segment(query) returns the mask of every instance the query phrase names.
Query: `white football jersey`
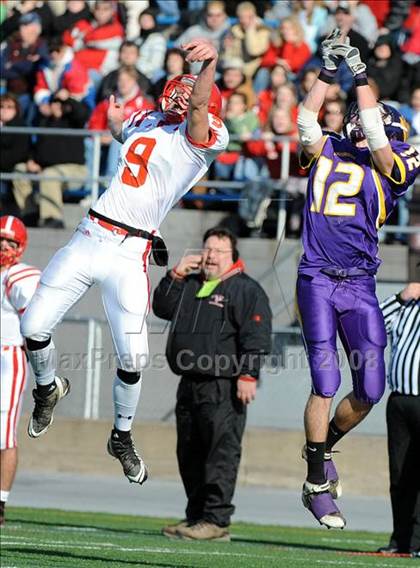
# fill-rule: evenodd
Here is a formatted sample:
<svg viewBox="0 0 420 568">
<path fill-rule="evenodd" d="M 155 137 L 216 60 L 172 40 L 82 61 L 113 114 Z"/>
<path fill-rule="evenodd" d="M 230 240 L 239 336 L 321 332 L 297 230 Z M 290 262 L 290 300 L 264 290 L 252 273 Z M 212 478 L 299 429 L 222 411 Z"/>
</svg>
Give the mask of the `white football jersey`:
<svg viewBox="0 0 420 568">
<path fill-rule="evenodd" d="M 1 272 L 1 346 L 19 346 L 23 345 L 23 338 L 20 332 L 20 318 L 27 307 L 38 285 L 40 277 L 40 270 L 24 263 L 17 263 L 6 269 Z"/>
<path fill-rule="evenodd" d="M 226 149 L 229 139 L 228 132 L 221 119 L 209 113 L 209 123 L 212 136 L 207 144 L 195 144 L 187 134 L 187 120 L 177 124 L 166 122 L 164 113 L 153 111 L 139 111 L 124 122 L 122 133 L 123 144 L 120 153 L 117 171 L 113 177 L 110 186 L 93 206 L 94 210 L 116 221 L 122 222 L 130 226 L 148 231 L 157 230 L 170 210 L 203 176 L 218 153 Z"/>
</svg>

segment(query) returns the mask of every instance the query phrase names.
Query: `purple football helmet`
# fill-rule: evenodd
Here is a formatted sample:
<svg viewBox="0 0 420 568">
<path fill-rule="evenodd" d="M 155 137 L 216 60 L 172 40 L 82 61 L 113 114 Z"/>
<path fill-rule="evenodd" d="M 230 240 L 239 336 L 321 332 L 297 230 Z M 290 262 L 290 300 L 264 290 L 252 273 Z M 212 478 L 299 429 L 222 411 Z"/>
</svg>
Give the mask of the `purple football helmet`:
<svg viewBox="0 0 420 568">
<path fill-rule="evenodd" d="M 391 106 L 381 102 L 378 103 L 386 133 L 389 140 L 397 140 L 403 142 L 407 140 L 409 132 L 409 126 L 406 120 L 398 110 Z M 344 117 L 344 121 L 343 128 L 344 136 L 354 144 L 366 139 L 361 125 L 358 106 L 354 101 L 349 107 Z"/>
</svg>

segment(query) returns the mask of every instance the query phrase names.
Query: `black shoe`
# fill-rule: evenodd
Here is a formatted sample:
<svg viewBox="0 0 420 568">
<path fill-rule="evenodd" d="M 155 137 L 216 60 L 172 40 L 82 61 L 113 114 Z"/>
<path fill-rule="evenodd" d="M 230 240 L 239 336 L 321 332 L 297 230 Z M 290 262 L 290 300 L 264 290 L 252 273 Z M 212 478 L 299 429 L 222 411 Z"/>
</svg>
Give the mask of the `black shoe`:
<svg viewBox="0 0 420 568">
<path fill-rule="evenodd" d="M 5 503 L 4 501 L 0 501 L 0 526 L 4 525 L 5 521 Z"/>
<path fill-rule="evenodd" d="M 117 432 L 113 432 L 110 437 L 107 444 L 107 450 L 109 454 L 119 460 L 123 468 L 124 473 L 130 482 L 142 484 L 147 480 L 148 474 L 146 465 L 136 451 L 133 440 L 130 433 L 125 439 L 120 439 Z"/>
<path fill-rule="evenodd" d="M 70 390 L 70 384 L 67 378 L 55 376 L 55 386 L 52 392 L 46 396 L 41 396 L 35 388 L 33 391 L 33 397 L 35 402 L 35 406 L 28 426 L 28 433 L 31 438 L 36 438 L 46 433 L 48 429 L 53 422 L 53 411 L 59 400 L 65 397 Z"/>
<path fill-rule="evenodd" d="M 410 557 L 413 558 L 420 559 L 420 549 L 416 550 L 410 552 Z"/>
<path fill-rule="evenodd" d="M 49 217 L 50 218 L 47 218 L 43 221 L 42 226 L 43 228 L 60 229 L 64 229 L 65 227 L 64 222 L 60 219 L 53 218 Z"/>
<path fill-rule="evenodd" d="M 394 545 L 388 545 L 377 549 L 378 554 L 379 553 L 385 554 L 399 554 L 405 552 L 401 550 L 396 546 Z"/>
</svg>

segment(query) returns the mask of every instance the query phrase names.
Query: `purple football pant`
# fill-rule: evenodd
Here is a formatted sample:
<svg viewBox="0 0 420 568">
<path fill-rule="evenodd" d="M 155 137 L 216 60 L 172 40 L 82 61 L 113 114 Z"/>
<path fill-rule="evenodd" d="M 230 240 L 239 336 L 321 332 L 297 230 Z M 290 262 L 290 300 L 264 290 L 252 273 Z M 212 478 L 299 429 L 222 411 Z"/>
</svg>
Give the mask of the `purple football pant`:
<svg viewBox="0 0 420 568">
<path fill-rule="evenodd" d="M 333 397 L 339 388 L 341 380 L 336 342 L 337 330 L 344 348 L 351 369 L 354 395 L 357 399 L 369 403 L 377 403 L 383 395 L 385 386 L 385 375 L 384 352 L 386 344 L 386 334 L 383 317 L 375 293 L 375 280 L 372 276 L 350 277 L 342 280 L 319 273 L 314 276 L 300 274 L 297 283 L 297 299 L 303 336 L 312 379 L 312 393 L 325 397 Z"/>
</svg>

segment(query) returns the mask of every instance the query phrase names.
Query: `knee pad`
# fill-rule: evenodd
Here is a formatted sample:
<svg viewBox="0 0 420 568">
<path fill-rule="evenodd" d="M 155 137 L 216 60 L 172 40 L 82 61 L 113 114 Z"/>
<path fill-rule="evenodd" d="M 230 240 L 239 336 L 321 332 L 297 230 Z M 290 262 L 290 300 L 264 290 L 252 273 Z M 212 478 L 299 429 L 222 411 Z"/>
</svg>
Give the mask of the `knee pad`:
<svg viewBox="0 0 420 568">
<path fill-rule="evenodd" d="M 20 330 L 22 335 L 26 340 L 30 339 L 38 343 L 45 343 L 46 347 L 51 339 L 51 334 L 48 332 L 46 332 L 39 327 L 39 325 L 35 325 L 34 318 L 30 317 L 25 317 L 26 313 L 22 318 L 20 326 Z M 41 347 L 35 347 L 33 350 L 43 348 Z M 29 346 L 28 349 L 32 349 Z"/>
<path fill-rule="evenodd" d="M 26 346 L 29 351 L 37 351 L 42 349 L 46 347 L 50 344 L 51 340 L 50 336 L 48 339 L 44 341 L 40 341 L 29 338 L 26 338 Z"/>
<path fill-rule="evenodd" d="M 141 376 L 141 372 L 129 372 L 118 368 L 117 371 L 117 375 L 119 379 L 123 382 L 127 384 L 131 384 L 131 385 L 135 384 L 140 381 Z"/>
</svg>

